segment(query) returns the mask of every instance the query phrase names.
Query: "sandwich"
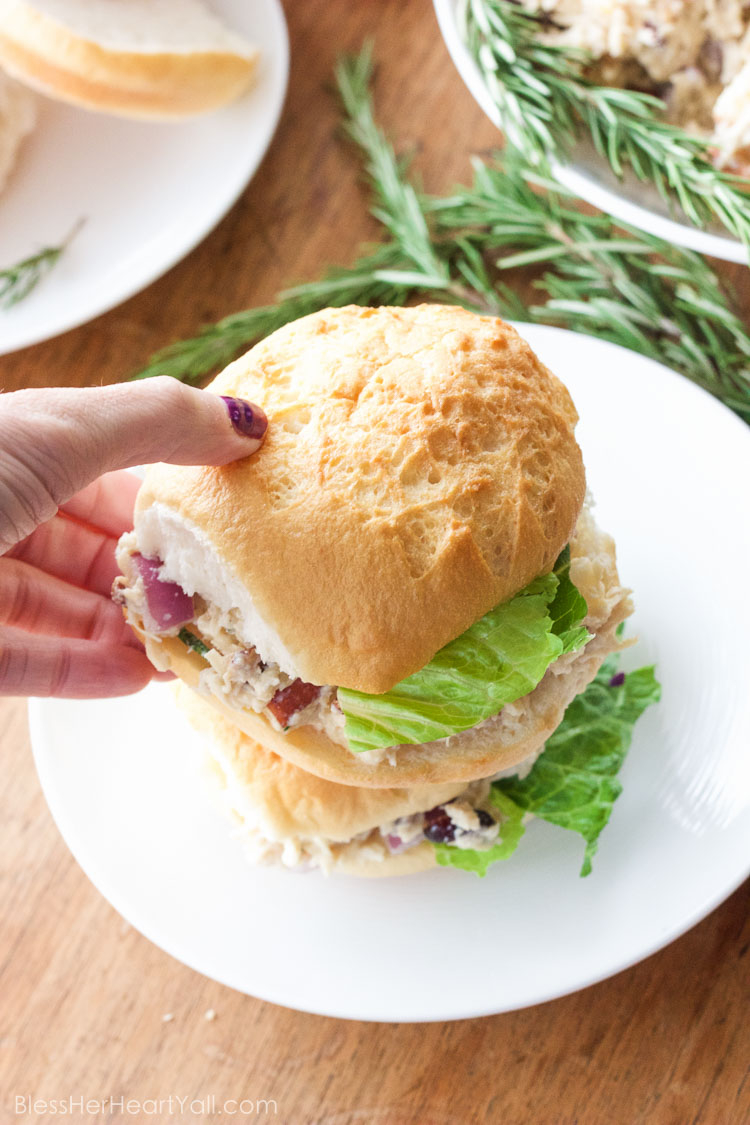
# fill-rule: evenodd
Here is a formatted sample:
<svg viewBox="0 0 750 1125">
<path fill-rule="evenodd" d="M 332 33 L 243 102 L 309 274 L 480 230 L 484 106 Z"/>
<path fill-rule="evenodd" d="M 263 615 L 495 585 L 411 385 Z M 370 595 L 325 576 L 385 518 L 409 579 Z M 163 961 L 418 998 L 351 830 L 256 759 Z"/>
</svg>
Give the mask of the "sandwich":
<svg viewBox="0 0 750 1125">
<path fill-rule="evenodd" d="M 539 752 L 502 774 L 468 783 L 378 789 L 340 784 L 311 775 L 252 739 L 202 697 L 178 680 L 177 704 L 201 737 L 220 798 L 251 863 L 368 877 L 414 874 L 437 866 L 457 868 L 483 877 L 492 864 L 510 859 L 521 844 L 528 822 L 534 817 L 579 834 L 586 844 L 580 874 L 589 875 L 599 839 L 622 787 L 616 777 L 629 747 L 634 725 L 647 706 L 660 698 L 652 667 L 625 673 L 618 670 L 616 655 L 605 660 L 595 678 L 569 706 L 562 721 Z"/>
<path fill-rule="evenodd" d="M 222 468 L 152 466 L 137 500 L 134 531 L 120 541 L 115 595 L 158 669 L 171 670 L 210 707 L 219 731 L 232 730 L 249 754 L 254 747 L 307 784 L 377 791 L 420 791 L 412 811 L 372 823 L 367 831 L 447 807 L 444 792 L 424 805 L 425 792 L 448 785 L 462 817 L 421 841 L 468 853 L 495 850 L 511 817 L 494 780 L 517 770 L 529 772 L 574 701 L 623 643 L 618 628 L 632 610 L 629 592 L 619 584 L 613 541 L 594 522 L 574 427 L 578 418 L 568 392 L 511 326 L 455 307 L 327 309 L 283 327 L 227 368 L 208 389 L 259 403 L 270 418 L 267 439 L 256 455 Z M 454 843 L 471 827 L 475 849 Z"/>
<path fill-rule="evenodd" d="M 48 96 L 93 110 L 128 117 L 155 119 L 177 119 L 214 110 L 243 94 L 254 78 L 259 53 L 251 43 L 225 26 L 202 0 L 0 0 L 0 64 L 14 77 Z"/>
</svg>

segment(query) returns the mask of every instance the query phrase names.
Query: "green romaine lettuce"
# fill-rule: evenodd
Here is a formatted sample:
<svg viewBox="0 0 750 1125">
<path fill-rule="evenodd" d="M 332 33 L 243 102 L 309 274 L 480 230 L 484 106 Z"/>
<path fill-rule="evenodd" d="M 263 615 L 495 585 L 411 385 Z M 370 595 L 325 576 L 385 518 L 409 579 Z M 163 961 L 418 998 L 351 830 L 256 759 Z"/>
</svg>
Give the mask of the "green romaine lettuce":
<svg viewBox="0 0 750 1125">
<path fill-rule="evenodd" d="M 649 705 L 659 700 L 662 691 L 651 666 L 627 673 L 620 684 L 615 657 L 605 662 L 593 682 L 567 708 L 562 723 L 547 741 L 544 751 L 525 779 L 510 777 L 496 783 L 498 789 L 523 809 L 554 824 L 578 832 L 587 843 L 580 875 L 589 875 L 601 832 L 609 820 L 613 805 L 622 788 L 617 776 L 629 748 L 634 724 Z"/>
<path fill-rule="evenodd" d="M 570 549 L 567 545 L 557 560 L 554 573 L 558 580 L 558 585 L 553 602 L 549 608 L 549 614 L 552 621 L 552 632 L 560 638 L 563 644 L 562 654 L 574 651 L 584 646 L 590 636 L 585 628 L 580 623 L 586 616 L 588 607 L 584 597 L 570 579 Z"/>
<path fill-rule="evenodd" d="M 500 712 L 503 706 L 529 693 L 539 683 L 550 664 L 564 653 L 580 648 L 590 637 L 580 623 L 587 611 L 586 602 L 569 578 L 570 558 L 568 547 L 559 557 L 554 571 L 533 581 L 511 600 L 496 607 L 437 653 L 425 667 L 382 695 L 372 695 L 339 688 L 338 699 L 346 720 L 345 728 L 350 749 L 357 752 L 406 744 L 421 744 L 461 732 Z"/>
<path fill-rule="evenodd" d="M 508 828 L 501 827 L 500 841 L 516 841 L 511 848 L 500 843 L 488 851 L 460 850 L 449 845 L 435 845 L 438 861 L 483 875 L 490 864 L 512 854 L 523 830 L 514 835 L 522 817 L 528 813 L 579 833 L 587 844 L 580 875 L 589 875 L 599 836 L 608 821 L 614 804 L 622 789 L 617 777 L 629 747 L 635 722 L 649 705 L 660 700 L 661 688 L 650 666 L 622 675 L 616 675 L 618 659 L 615 655 L 606 661 L 593 681 L 568 707 L 560 725 L 547 741 L 545 748 L 526 778 L 508 777 L 493 784 L 492 796 L 503 816 L 508 818 Z"/>
</svg>

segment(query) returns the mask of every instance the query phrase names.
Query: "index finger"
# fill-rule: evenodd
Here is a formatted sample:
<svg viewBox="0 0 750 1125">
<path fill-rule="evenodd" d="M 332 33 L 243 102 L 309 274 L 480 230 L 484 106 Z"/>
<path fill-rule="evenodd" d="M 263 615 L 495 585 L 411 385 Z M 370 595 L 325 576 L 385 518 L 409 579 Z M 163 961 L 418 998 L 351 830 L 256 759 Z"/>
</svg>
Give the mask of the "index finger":
<svg viewBox="0 0 750 1125">
<path fill-rule="evenodd" d="M 58 509 L 66 515 L 100 530 L 112 537 L 118 538 L 121 534 L 132 529 L 133 523 L 133 509 L 136 495 L 141 483 L 140 478 L 133 473 L 126 470 L 117 470 L 105 474 L 77 493 Z"/>
</svg>

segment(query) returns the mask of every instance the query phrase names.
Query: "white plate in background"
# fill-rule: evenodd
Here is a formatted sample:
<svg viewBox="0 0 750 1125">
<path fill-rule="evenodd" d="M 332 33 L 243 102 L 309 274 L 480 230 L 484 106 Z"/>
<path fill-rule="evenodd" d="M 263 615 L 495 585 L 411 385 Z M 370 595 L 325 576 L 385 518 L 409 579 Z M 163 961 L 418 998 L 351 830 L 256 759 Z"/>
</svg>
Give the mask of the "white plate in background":
<svg viewBox="0 0 750 1125">
<path fill-rule="evenodd" d="M 540 821 L 531 822 L 514 858 L 492 867 L 485 880 L 448 868 L 415 876 L 371 881 L 250 867 L 204 782 L 200 739 L 176 711 L 168 685 L 154 685 L 138 696 L 109 701 L 32 701 L 31 728 L 37 768 L 52 814 L 75 857 L 102 894 L 147 937 L 187 965 L 238 990 L 293 1008 L 335 1016 L 386 1021 L 441 1020 L 494 1013 L 538 1003 L 589 985 L 636 962 L 680 935 L 728 896 L 750 872 L 750 604 L 744 592 L 750 535 L 746 513 L 750 458 L 750 430 L 717 401 L 668 369 L 617 346 L 552 328 L 523 325 L 520 329 L 544 361 L 568 383 L 580 414 L 579 437 L 600 523 L 616 536 L 621 579 L 633 588 L 636 612 L 628 627 L 641 638 L 623 657 L 624 668 L 656 662 L 664 699 L 640 718 L 621 778 L 625 789 L 602 836 L 591 876 L 579 878 L 584 843 L 576 835 Z"/>
<path fill-rule="evenodd" d="M 746 264 L 748 260 L 747 251 L 740 241 L 722 231 L 718 225 L 712 230 L 699 229 L 688 222 L 676 220 L 654 186 L 640 182 L 633 174 L 626 174 L 622 180 L 618 179 L 590 142 L 581 140 L 570 163 L 552 162 L 556 180 L 576 196 L 616 219 L 672 243 L 719 259 Z M 500 127 L 499 114 L 483 81 L 479 69 L 461 38 L 456 20 L 457 0 L 433 0 L 441 32 L 452 59 L 469 91 L 490 119 Z"/>
<path fill-rule="evenodd" d="M 0 199 L 0 269 L 9 266 L 46 246 L 59 244 L 80 219 L 85 223 L 51 272 L 26 299 L 9 309 L 0 309 L 0 355 L 44 340 L 85 322 L 124 301 L 163 274 L 200 242 L 231 207 L 255 172 L 276 129 L 285 95 L 289 69 L 287 29 L 279 0 L 211 0 L 216 12 L 261 49 L 255 84 L 242 98 L 214 113 L 177 122 L 142 122 L 91 112 L 38 96 L 38 124 L 21 148 L 17 165 Z"/>
</svg>

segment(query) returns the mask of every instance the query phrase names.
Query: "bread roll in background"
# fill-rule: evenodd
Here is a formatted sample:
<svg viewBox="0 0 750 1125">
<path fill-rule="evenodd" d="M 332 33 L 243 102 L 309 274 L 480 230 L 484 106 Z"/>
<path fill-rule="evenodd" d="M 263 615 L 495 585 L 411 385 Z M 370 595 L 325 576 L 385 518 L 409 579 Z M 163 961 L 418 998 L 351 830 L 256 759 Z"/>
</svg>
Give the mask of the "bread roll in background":
<svg viewBox="0 0 750 1125">
<path fill-rule="evenodd" d="M 12 75 L 49 96 L 90 109 L 130 117 L 160 119 L 180 118 L 211 111 L 235 99 L 250 86 L 259 55 L 254 45 L 226 27 L 202 0 L 0 0 L 0 64 Z"/>
<path fill-rule="evenodd" d="M 4 188 L 16 161 L 19 148 L 25 136 L 33 129 L 36 119 L 35 99 L 33 94 L 21 84 L 8 76 L 0 70 L 0 192 Z"/>
</svg>

